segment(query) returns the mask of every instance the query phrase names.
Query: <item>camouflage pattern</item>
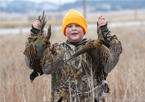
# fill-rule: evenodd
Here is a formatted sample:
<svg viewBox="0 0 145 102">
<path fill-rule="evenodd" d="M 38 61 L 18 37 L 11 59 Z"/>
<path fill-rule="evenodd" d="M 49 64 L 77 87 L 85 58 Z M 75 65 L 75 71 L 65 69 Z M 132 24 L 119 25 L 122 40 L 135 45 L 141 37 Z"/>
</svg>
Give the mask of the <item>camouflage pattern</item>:
<svg viewBox="0 0 145 102">
<path fill-rule="evenodd" d="M 47 52 L 52 54 L 52 56 L 58 56 L 62 55 L 64 57 L 59 57 L 59 60 L 55 61 L 56 60 L 53 60 L 54 66 L 52 67 L 46 67 L 48 66 L 43 66 L 48 63 L 49 58 L 45 58 L 45 60 L 42 60 L 43 64 L 42 65 L 43 72 L 46 74 L 51 74 L 52 76 L 52 97 L 51 101 L 54 102 L 101 102 L 105 102 L 105 93 L 107 93 L 108 85 L 103 83 L 107 76 L 110 71 L 104 71 L 104 66 L 101 61 L 97 63 L 94 63 L 91 58 L 87 53 L 81 55 L 66 63 L 64 63 L 72 55 L 86 44 L 86 43 L 91 40 L 84 39 L 83 41 L 77 44 L 73 44 L 67 41 L 59 44 L 54 44 L 51 50 L 55 53 L 57 54 L 53 55 L 52 52 Z M 104 34 L 103 35 L 98 33 L 99 39 L 101 39 L 107 47 L 105 48 L 109 49 L 112 56 L 112 58 L 109 64 L 112 66 L 111 70 L 114 68 L 117 63 L 119 59 L 119 55 L 121 54 L 122 50 L 120 41 L 118 40 L 116 36 L 111 33 L 107 27 L 101 28 L 101 29 Z M 58 67 L 54 67 L 56 64 L 57 66 Z"/>
<path fill-rule="evenodd" d="M 110 67 L 109 71 L 107 70 L 103 70 L 105 69 L 103 68 L 108 66 L 104 66 L 102 61 L 97 62 L 99 63 L 94 63 L 91 57 L 86 53 L 83 54 L 76 57 L 70 61 L 66 63 L 65 63 L 67 59 L 77 51 L 83 47 L 87 42 L 92 40 L 83 39 L 83 41 L 77 44 L 74 44 L 67 41 L 57 44 L 59 43 L 52 44 L 50 48 L 48 47 L 44 52 L 42 57 L 41 62 L 42 69 L 45 74 L 51 74 L 52 78 L 52 86 L 51 90 L 52 90 L 51 98 L 51 102 L 105 102 L 105 94 L 108 93 L 108 89 L 109 89 L 108 85 L 105 80 L 108 74 L 116 65 L 119 59 L 119 57 L 122 51 L 122 47 L 120 42 L 115 35 L 111 33 L 111 32 L 106 26 L 102 27 L 101 26 L 101 31 L 98 30 L 98 39 L 102 40 L 106 49 L 110 50 L 111 59 L 106 59 L 107 62 L 108 60 L 108 64 Z"/>
</svg>

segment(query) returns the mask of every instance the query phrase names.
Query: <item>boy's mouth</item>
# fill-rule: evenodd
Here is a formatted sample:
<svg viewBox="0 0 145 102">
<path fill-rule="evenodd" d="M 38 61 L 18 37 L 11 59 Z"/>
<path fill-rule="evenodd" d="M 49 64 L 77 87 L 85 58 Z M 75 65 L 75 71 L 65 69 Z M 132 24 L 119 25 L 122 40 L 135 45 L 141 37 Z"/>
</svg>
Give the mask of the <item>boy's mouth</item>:
<svg viewBox="0 0 145 102">
<path fill-rule="evenodd" d="M 71 35 L 77 35 L 79 33 L 75 32 L 72 32 Z"/>
</svg>

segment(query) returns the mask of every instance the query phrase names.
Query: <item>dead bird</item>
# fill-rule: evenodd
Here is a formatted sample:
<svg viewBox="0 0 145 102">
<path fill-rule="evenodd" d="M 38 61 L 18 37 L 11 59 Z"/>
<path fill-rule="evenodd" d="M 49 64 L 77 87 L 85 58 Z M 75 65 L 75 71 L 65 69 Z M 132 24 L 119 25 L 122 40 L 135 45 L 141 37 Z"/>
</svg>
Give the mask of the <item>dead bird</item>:
<svg viewBox="0 0 145 102">
<path fill-rule="evenodd" d="M 75 57 L 76 57 L 84 53 L 88 53 L 92 58 L 94 62 L 98 62 L 100 57 L 100 49 L 103 43 L 102 41 L 98 40 L 94 40 L 87 42 L 86 45 L 85 45 L 73 55 L 65 62 L 67 62 L 74 58 Z"/>
<path fill-rule="evenodd" d="M 42 66 L 40 65 L 40 61 L 43 53 L 46 48 L 49 47 L 50 47 L 51 44 L 49 40 L 51 35 L 51 25 L 49 25 L 46 37 L 43 33 L 43 30 L 45 25 L 47 21 L 45 20 L 46 16 L 44 16 L 44 10 L 43 13 L 42 18 L 40 15 L 38 18 L 41 22 L 40 31 L 37 33 L 38 34 L 28 38 L 29 44 L 24 51 L 24 55 L 27 57 L 25 57 L 27 66 L 31 69 L 33 69 L 33 71 L 30 75 L 30 77 L 31 83 L 37 76 L 42 75 L 44 74 L 42 70 Z"/>
<path fill-rule="evenodd" d="M 103 43 L 103 41 L 102 41 L 98 39 L 99 40 L 93 40 L 86 43 L 86 45 L 85 45 L 79 50 L 68 59 L 65 63 L 66 63 L 72 59 L 84 53 L 89 53 L 87 54 L 91 56 L 93 61 L 96 63 L 102 62 L 100 63 L 102 63 L 104 67 L 104 71 L 107 75 L 113 68 L 111 63 L 112 61 L 112 57 L 110 51 Z"/>
</svg>

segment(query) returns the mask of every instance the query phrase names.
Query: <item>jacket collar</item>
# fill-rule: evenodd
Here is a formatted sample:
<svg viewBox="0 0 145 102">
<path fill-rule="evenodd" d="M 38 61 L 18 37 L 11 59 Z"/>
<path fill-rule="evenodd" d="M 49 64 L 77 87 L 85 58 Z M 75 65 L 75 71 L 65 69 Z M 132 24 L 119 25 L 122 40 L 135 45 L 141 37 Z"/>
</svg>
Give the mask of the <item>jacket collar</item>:
<svg viewBox="0 0 145 102">
<path fill-rule="evenodd" d="M 70 41 L 66 40 L 66 43 L 69 44 L 76 46 L 76 47 L 80 45 L 85 45 L 88 40 L 86 39 L 88 38 L 84 38 L 81 42 L 76 43 L 68 42 Z"/>
</svg>

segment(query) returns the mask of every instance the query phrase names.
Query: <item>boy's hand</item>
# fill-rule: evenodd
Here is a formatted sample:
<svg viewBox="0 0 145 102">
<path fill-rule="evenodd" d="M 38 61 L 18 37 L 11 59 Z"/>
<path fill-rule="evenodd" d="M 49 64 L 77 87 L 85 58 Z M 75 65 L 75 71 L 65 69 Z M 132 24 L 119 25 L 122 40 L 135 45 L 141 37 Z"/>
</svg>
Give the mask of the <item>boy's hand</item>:
<svg viewBox="0 0 145 102">
<path fill-rule="evenodd" d="M 40 30 L 40 24 L 41 26 L 40 20 L 37 20 L 33 23 L 33 27 L 38 30 Z"/>
<path fill-rule="evenodd" d="M 98 20 L 99 28 L 105 25 L 106 25 L 107 22 L 104 17 L 98 17 Z"/>
</svg>

